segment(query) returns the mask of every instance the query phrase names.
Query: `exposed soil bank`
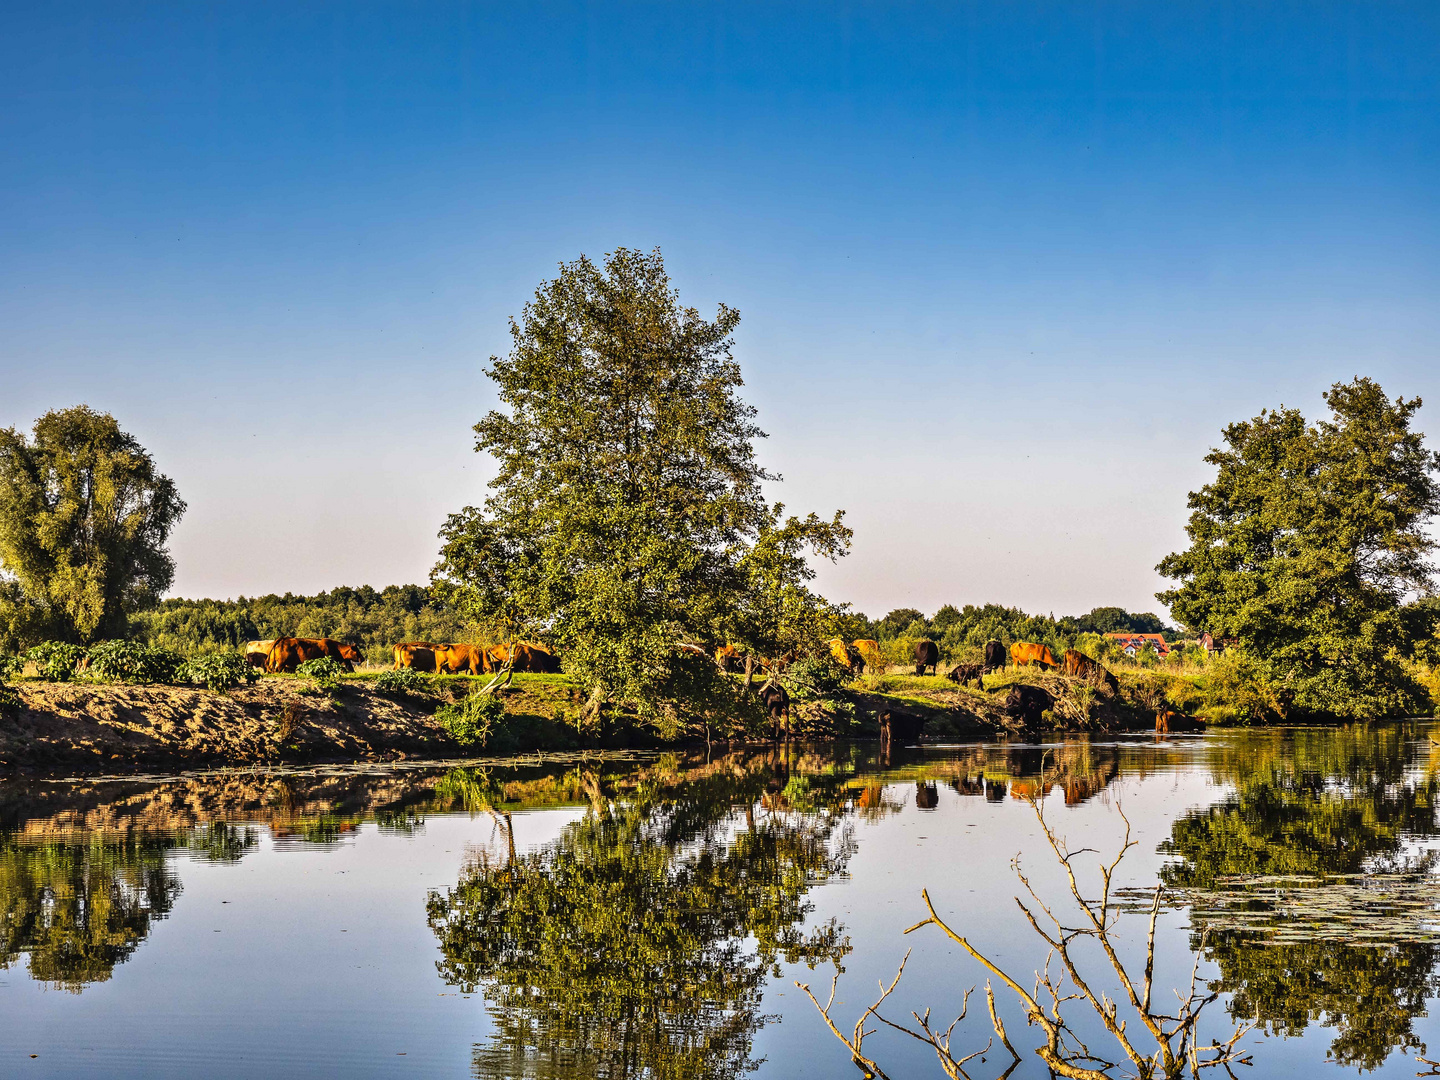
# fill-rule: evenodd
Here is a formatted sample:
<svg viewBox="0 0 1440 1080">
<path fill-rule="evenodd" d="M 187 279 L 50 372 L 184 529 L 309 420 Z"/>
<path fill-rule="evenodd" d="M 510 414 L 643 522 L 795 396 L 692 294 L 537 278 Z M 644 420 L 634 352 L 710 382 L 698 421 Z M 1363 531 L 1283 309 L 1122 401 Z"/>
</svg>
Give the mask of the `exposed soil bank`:
<svg viewBox="0 0 1440 1080">
<path fill-rule="evenodd" d="M 426 709 L 384 697 L 361 686 L 343 685 L 332 697 L 300 693 L 304 684 L 293 680 L 267 680 L 223 693 L 160 685 L 133 686 L 56 683 L 23 683 L 16 687 L 23 706 L 0 713 L 0 773 L 21 770 L 113 771 L 307 761 L 394 760 L 409 757 L 448 757 L 461 752 Z"/>
</svg>

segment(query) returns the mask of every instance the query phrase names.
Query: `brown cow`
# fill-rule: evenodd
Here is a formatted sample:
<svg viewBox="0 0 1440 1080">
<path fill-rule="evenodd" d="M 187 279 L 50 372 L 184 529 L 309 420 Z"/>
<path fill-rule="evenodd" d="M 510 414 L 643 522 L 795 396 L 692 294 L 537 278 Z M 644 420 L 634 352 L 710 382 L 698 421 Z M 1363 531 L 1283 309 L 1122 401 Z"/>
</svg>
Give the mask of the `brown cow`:
<svg viewBox="0 0 1440 1080">
<path fill-rule="evenodd" d="M 251 667 L 264 669 L 269 652 L 274 645 L 275 639 L 250 641 L 245 644 L 244 655 L 246 663 Z"/>
<path fill-rule="evenodd" d="M 395 646 L 395 668 L 412 668 L 417 671 L 432 672 L 437 670 L 434 647 L 420 644 L 403 643 Z"/>
<path fill-rule="evenodd" d="M 527 644 L 517 644 L 513 646 L 514 660 L 511 670 L 519 672 L 557 673 L 560 669 L 559 659 L 552 653 L 543 647 Z M 485 650 L 485 657 L 489 664 L 488 670 L 499 672 L 505 668 L 511 654 L 509 645 L 500 644 Z"/>
<path fill-rule="evenodd" d="M 276 639 L 267 656 L 265 668 L 266 672 L 293 672 L 299 664 L 314 659 L 329 657 L 344 665 L 347 671 L 353 671 L 355 663 L 363 659 L 358 647 L 350 643 L 328 638 L 312 639 L 285 637 Z"/>
<path fill-rule="evenodd" d="M 837 664 L 853 674 L 859 672 L 864 666 L 864 660 L 858 649 L 854 645 L 848 644 L 842 639 L 838 637 L 827 642 L 831 657 L 835 660 Z"/>
<path fill-rule="evenodd" d="M 987 674 L 1006 667 L 1007 654 L 1003 643 L 991 638 L 984 646 L 983 674 Z"/>
<path fill-rule="evenodd" d="M 419 649 L 432 650 L 447 647 L 446 645 L 422 641 L 396 643 L 391 647 L 394 660 L 393 668 L 397 670 L 402 667 L 414 665 L 402 662 L 402 650 L 409 649 Z"/>
<path fill-rule="evenodd" d="M 851 643 L 861 656 L 865 669 L 871 673 L 883 673 L 885 666 L 883 655 L 877 641 L 870 639 L 857 639 Z"/>
<path fill-rule="evenodd" d="M 923 640 L 916 643 L 914 650 L 915 668 L 915 675 L 920 676 L 925 673 L 926 668 L 930 668 L 933 674 L 938 674 L 938 663 L 939 653 L 938 646 L 933 641 Z"/>
<path fill-rule="evenodd" d="M 1027 666 L 1031 664 L 1037 664 L 1046 668 L 1052 668 L 1058 665 L 1047 645 L 1021 642 L 1011 644 L 1010 653 L 1011 662 L 1017 666 Z"/>
<path fill-rule="evenodd" d="M 744 661 L 744 654 L 735 646 L 730 643 L 717 648 L 715 654 L 715 662 L 721 671 L 727 673 L 735 672 L 743 669 Z"/>
<path fill-rule="evenodd" d="M 485 669 L 482 650 L 467 644 L 446 644 L 432 647 L 434 659 L 436 673 L 468 673 L 474 675 L 481 675 Z"/>
<path fill-rule="evenodd" d="M 1204 730 L 1204 723 L 1198 719 L 1164 707 L 1156 712 L 1155 732 L 1168 734 L 1172 731 L 1197 731 Z"/>
<path fill-rule="evenodd" d="M 1119 680 L 1102 665 L 1074 649 L 1069 649 L 1063 654 L 1062 665 L 1062 672 L 1068 676 L 1084 679 L 1094 684 L 1104 683 L 1114 693 L 1119 693 Z"/>
</svg>

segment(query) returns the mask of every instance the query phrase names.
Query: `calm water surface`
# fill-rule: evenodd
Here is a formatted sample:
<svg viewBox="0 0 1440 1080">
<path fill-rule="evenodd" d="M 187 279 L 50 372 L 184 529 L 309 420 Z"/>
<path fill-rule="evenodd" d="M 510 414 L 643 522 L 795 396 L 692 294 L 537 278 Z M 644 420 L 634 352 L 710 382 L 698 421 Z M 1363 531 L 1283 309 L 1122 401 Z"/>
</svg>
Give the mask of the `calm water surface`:
<svg viewBox="0 0 1440 1080">
<path fill-rule="evenodd" d="M 1221 993 L 1210 1026 L 1253 1018 L 1254 1076 L 1415 1075 L 1427 1041 L 1440 1056 L 1435 810 L 1440 761 L 1428 724 L 1210 734 L 1204 737 L 925 747 L 880 759 L 875 744 L 791 748 L 786 752 L 456 768 L 350 768 L 100 781 L 0 781 L 0 1076 L 706 1078 L 859 1076 L 794 981 L 810 982 L 824 999 L 839 972 L 836 1018 L 845 1031 L 913 950 L 885 1014 L 898 1020 L 928 1006 L 950 1018 L 982 973 L 933 927 L 902 934 L 923 916 L 922 887 L 949 921 L 1028 985 L 1046 954 L 1016 909 L 1015 855 L 1042 895 L 1062 899 L 1063 885 L 1026 796 L 1040 796 L 1048 822 L 1072 844 L 1114 853 L 1131 829 L 1120 885 L 1180 890 L 1160 918 L 1156 977 L 1167 988 L 1187 981 L 1198 950 L 1201 978 Z M 942 1076 L 928 1049 L 897 1034 L 879 1034 L 865 1044 L 894 1077 Z M 990 1033 L 983 1006 L 957 1028 L 956 1043 L 982 1048 Z M 1122 915 L 1118 936 L 1132 962 L 1143 945 L 1144 917 Z M 988 1080 L 1009 1063 L 1003 1052 L 970 1070 Z M 1034 1038 L 1012 1007 L 1011 1037 Z M 1045 1075 L 1033 1057 L 1009 1076 Z"/>
</svg>

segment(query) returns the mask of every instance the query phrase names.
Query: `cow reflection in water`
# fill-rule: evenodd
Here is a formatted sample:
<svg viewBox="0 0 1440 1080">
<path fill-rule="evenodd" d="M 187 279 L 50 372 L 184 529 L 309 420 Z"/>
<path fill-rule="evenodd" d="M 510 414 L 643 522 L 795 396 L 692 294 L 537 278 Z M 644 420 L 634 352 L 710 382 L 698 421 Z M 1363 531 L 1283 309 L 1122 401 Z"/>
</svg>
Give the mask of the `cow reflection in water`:
<svg viewBox="0 0 1440 1080">
<path fill-rule="evenodd" d="M 937 786 L 934 782 L 917 781 L 916 785 L 915 804 L 918 809 L 928 811 L 934 810 L 938 805 L 938 793 Z"/>
</svg>

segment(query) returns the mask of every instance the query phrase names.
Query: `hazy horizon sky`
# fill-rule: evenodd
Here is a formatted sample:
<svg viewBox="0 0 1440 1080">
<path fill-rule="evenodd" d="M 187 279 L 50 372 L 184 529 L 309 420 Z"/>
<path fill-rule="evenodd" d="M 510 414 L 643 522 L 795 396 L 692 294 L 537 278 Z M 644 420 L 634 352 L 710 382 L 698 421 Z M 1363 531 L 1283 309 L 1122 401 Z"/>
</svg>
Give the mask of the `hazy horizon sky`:
<svg viewBox="0 0 1440 1080">
<path fill-rule="evenodd" d="M 1440 447 L 1440 4 L 1274 4 L 283 4 L 6 5 L 0 22 L 0 425 L 28 428 L 42 412 L 83 402 L 114 414 L 176 482 L 190 509 L 172 536 L 176 595 L 218 597 L 426 581 L 445 514 L 482 500 L 490 470 L 469 429 L 495 402 L 482 367 L 508 347 L 507 321 L 563 259 L 659 246 L 683 301 L 709 313 L 722 301 L 741 310 L 736 352 L 764 429 L 760 460 L 785 478 L 769 492 L 796 512 L 848 510 L 854 553 L 819 574 L 820 591 L 869 613 L 995 601 L 1057 616 L 1107 604 L 1157 612 L 1155 562 L 1184 543 L 1185 495 L 1210 477 L 1202 459 L 1227 423 L 1285 403 L 1318 417 L 1329 384 L 1368 374 L 1393 395 L 1425 397 L 1418 425 Z"/>
</svg>

